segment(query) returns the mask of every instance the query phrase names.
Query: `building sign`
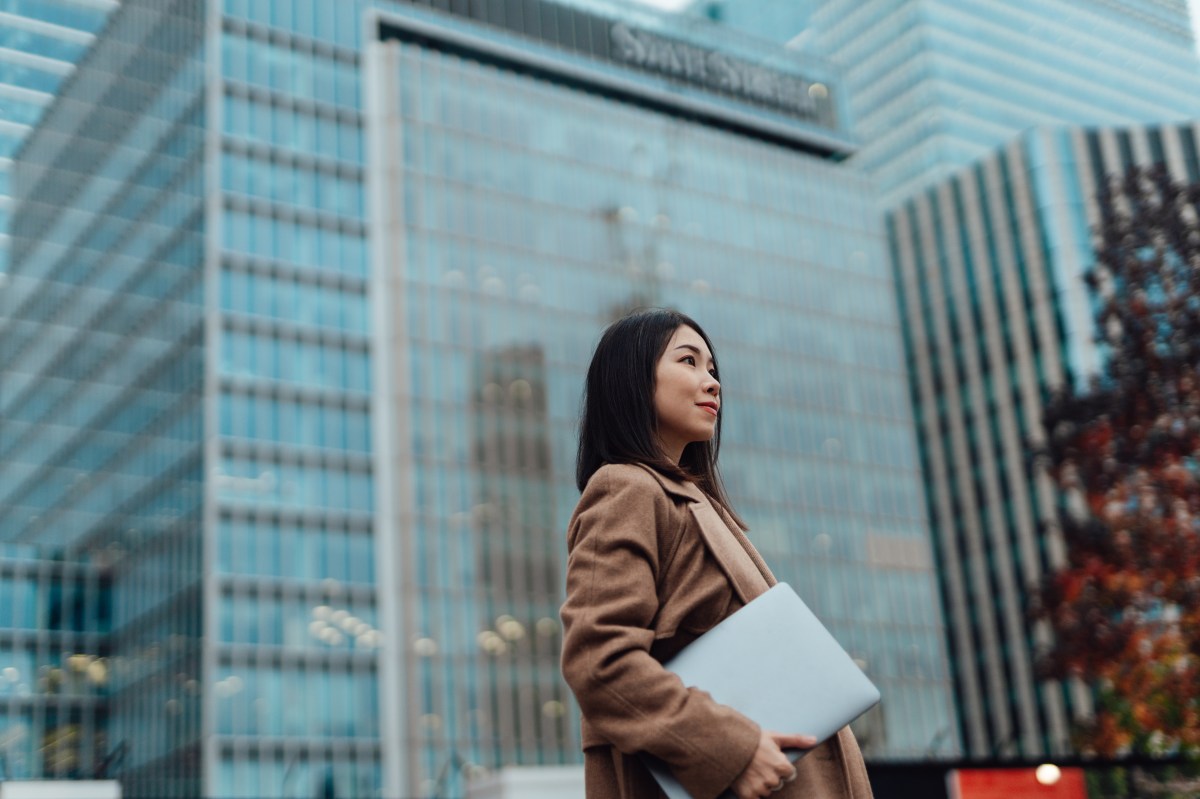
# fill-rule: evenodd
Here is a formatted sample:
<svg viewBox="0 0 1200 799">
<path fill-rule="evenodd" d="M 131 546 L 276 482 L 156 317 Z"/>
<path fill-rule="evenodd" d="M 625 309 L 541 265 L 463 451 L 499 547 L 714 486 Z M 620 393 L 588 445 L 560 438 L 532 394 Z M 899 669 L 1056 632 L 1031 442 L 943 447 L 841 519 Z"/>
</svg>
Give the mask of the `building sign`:
<svg viewBox="0 0 1200 799">
<path fill-rule="evenodd" d="M 611 53 L 614 60 L 750 102 L 771 107 L 790 115 L 802 117 L 828 124 L 827 115 L 821 114 L 821 106 L 828 106 L 828 91 L 824 85 L 809 82 L 797 76 L 761 67 L 726 54 L 630 27 L 619 21 L 610 27 Z"/>
<path fill-rule="evenodd" d="M 378 39 L 397 39 L 453 53 L 469 59 L 669 113 L 683 114 L 694 120 L 830 158 L 843 158 L 856 148 L 838 122 L 834 95 L 826 83 L 812 79 L 824 73 L 805 76 L 782 46 L 764 54 L 779 60 L 780 66 L 758 62 L 755 55 L 737 54 L 687 40 L 685 32 L 676 36 L 669 30 L 652 30 L 551 0 L 493 0 L 487 3 L 464 0 L 438 0 L 447 3 L 449 15 L 472 21 L 477 26 L 446 25 L 443 18 L 419 10 L 379 12 Z M 560 52 L 618 68 L 595 68 L 575 59 L 560 59 Z"/>
<path fill-rule="evenodd" d="M 1014 768 L 1010 769 L 965 769 L 952 771 L 947 775 L 950 799 L 1088 799 L 1084 771 L 1078 768 L 1055 769 L 1058 777 L 1048 784 L 1039 781 L 1036 768 Z"/>
</svg>

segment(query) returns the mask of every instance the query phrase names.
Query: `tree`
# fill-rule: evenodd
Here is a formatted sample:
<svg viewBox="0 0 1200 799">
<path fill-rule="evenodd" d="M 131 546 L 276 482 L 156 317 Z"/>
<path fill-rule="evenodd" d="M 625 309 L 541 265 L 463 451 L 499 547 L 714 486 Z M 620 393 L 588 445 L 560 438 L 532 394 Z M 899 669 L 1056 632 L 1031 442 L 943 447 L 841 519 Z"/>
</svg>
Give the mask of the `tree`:
<svg viewBox="0 0 1200 799">
<path fill-rule="evenodd" d="M 1095 717 L 1080 734 L 1082 748 L 1110 756 L 1127 753 L 1200 755 L 1200 184 L 1180 185 L 1160 164 L 1115 177 L 1097 194 L 1102 218 L 1096 233 L 1097 264 L 1086 277 L 1097 301 L 1096 332 L 1105 361 L 1101 371 L 1086 390 L 1063 389 L 1048 401 L 1043 418 L 1047 441 L 1041 455 L 1061 494 L 1058 520 L 1067 548 L 1067 563 L 1044 580 L 1034 604 L 1033 617 L 1049 620 L 1056 641 L 1041 663 L 1043 676 L 1061 679 L 1075 676 L 1095 687 Z"/>
</svg>

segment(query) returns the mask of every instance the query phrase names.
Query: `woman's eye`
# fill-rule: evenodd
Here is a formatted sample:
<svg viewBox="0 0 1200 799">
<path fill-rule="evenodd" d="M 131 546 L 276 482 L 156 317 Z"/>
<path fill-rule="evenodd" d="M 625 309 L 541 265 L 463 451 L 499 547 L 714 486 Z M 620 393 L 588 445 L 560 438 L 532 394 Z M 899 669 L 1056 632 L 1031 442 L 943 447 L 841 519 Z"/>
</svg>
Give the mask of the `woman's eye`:
<svg viewBox="0 0 1200 799">
<path fill-rule="evenodd" d="M 682 360 L 682 362 L 686 362 L 690 365 L 695 366 L 696 362 L 694 356 L 685 356 Z"/>
<path fill-rule="evenodd" d="M 710 370 L 709 373 L 714 379 L 718 379 L 717 372 L 714 370 Z"/>
</svg>

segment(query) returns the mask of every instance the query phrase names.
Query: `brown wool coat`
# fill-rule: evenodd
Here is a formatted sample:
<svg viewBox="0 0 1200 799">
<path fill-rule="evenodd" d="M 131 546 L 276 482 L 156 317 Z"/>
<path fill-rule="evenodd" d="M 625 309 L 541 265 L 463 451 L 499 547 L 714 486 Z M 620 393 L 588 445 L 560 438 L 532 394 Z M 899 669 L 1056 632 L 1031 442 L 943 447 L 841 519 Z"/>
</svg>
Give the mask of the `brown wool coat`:
<svg viewBox="0 0 1200 799">
<path fill-rule="evenodd" d="M 567 597 L 561 612 L 564 628 L 562 670 L 582 709 L 587 799 L 660 799 L 664 796 L 635 753 L 647 752 L 665 761 L 695 799 L 714 799 L 724 792 L 750 762 L 761 732 L 755 723 L 696 688 L 688 688 L 660 663 L 777 582 L 734 519 L 708 499 L 699 488 L 638 465 L 605 465 L 591 477 L 569 524 L 568 541 Z M 772 796 L 781 799 L 871 799 L 872 793 L 859 748 L 848 727 L 797 763 L 799 778 Z"/>
</svg>

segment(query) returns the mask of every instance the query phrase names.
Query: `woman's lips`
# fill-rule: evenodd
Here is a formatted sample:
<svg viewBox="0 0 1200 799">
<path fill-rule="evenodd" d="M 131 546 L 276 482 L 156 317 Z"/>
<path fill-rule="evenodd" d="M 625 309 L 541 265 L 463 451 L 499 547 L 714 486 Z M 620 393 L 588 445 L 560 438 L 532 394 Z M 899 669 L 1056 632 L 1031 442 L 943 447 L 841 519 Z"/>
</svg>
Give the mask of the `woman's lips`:
<svg viewBox="0 0 1200 799">
<path fill-rule="evenodd" d="M 709 412 L 714 416 L 718 415 L 718 409 L 716 405 L 707 403 L 698 403 L 697 406 Z"/>
</svg>

